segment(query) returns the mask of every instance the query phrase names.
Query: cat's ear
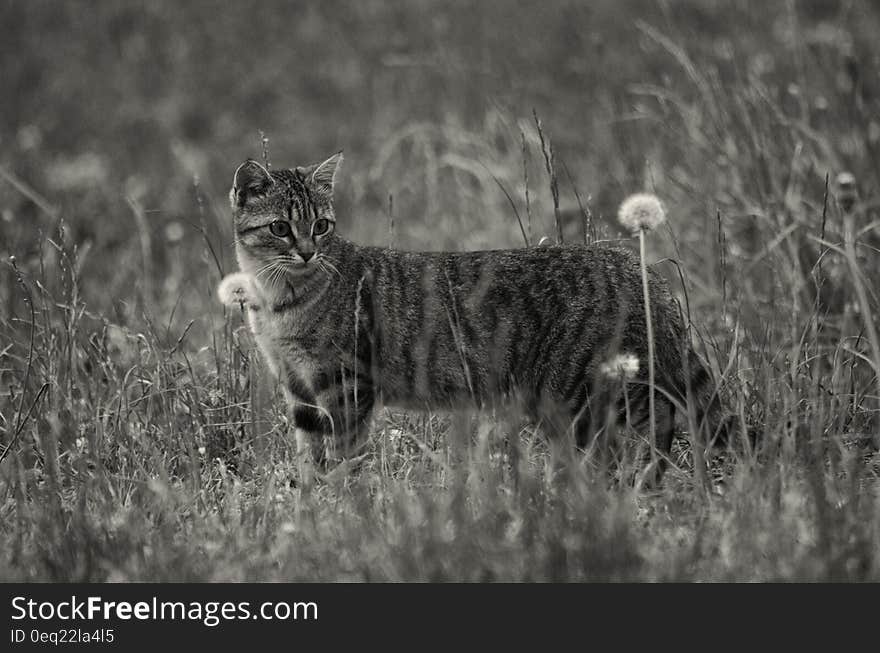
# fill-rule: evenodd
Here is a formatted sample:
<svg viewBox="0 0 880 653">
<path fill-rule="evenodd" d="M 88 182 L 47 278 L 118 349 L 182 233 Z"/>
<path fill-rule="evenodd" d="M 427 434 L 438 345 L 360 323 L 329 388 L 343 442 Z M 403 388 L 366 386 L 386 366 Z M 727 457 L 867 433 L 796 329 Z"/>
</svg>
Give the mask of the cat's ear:
<svg viewBox="0 0 880 653">
<path fill-rule="evenodd" d="M 251 198 L 261 195 L 274 181 L 267 169 L 252 159 L 248 159 L 238 167 L 234 175 L 232 188 L 230 192 L 230 200 L 234 208 L 243 206 Z"/>
<path fill-rule="evenodd" d="M 339 166 L 343 159 L 343 154 L 341 150 L 323 162 L 304 169 L 300 169 L 310 182 L 318 191 L 322 195 L 327 198 L 332 198 L 335 178 Z"/>
</svg>

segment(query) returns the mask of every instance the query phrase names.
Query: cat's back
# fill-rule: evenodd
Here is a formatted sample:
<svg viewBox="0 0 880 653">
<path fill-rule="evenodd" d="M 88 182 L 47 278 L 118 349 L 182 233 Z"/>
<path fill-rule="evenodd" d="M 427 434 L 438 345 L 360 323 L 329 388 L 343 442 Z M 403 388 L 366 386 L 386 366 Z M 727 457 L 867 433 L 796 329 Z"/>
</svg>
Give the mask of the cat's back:
<svg viewBox="0 0 880 653">
<path fill-rule="evenodd" d="M 594 303 L 606 295 L 641 293 L 640 259 L 629 250 L 617 247 L 573 245 L 561 246 L 452 252 L 412 252 L 381 248 L 361 248 L 364 268 L 372 279 L 377 291 L 395 295 L 403 291 L 414 296 L 455 294 L 466 301 L 493 295 L 508 299 L 514 296 L 531 298 L 549 309 L 556 305 L 556 310 L 589 297 Z M 663 278 L 651 271 L 651 293 L 663 295 L 667 292 Z"/>
</svg>

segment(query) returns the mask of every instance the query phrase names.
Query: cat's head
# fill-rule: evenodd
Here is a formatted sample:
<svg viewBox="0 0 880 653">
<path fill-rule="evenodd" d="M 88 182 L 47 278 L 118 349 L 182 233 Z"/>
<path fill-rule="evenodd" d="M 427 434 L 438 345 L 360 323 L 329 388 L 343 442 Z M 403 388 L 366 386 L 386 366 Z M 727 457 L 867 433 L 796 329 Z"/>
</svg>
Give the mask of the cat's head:
<svg viewBox="0 0 880 653">
<path fill-rule="evenodd" d="M 271 280 L 279 273 L 306 274 L 320 266 L 321 253 L 332 240 L 336 221 L 333 206 L 333 184 L 342 156 L 341 151 L 321 163 L 306 167 L 267 170 L 262 164 L 250 159 L 241 164 L 235 172 L 230 197 L 233 214 L 239 264 L 259 280 Z"/>
</svg>

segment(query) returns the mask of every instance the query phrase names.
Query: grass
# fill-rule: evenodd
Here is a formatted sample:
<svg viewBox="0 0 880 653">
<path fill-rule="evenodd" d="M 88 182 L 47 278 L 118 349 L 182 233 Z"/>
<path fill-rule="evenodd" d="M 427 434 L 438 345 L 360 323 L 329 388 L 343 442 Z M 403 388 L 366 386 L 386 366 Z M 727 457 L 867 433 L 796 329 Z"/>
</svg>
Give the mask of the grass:
<svg viewBox="0 0 880 653">
<path fill-rule="evenodd" d="M 5 72 L 16 104 L 3 118 L 0 195 L 0 576 L 3 580 L 186 581 L 243 580 L 880 580 L 877 294 L 880 242 L 876 237 L 880 98 L 875 87 L 879 13 L 868 3 L 758 3 L 705 9 L 703 3 L 595 3 L 591 10 L 561 1 L 556 19 L 538 3 L 520 3 L 516 16 L 488 1 L 471 6 L 475 33 L 447 29 L 453 14 L 430 2 L 417 9 L 317 4 L 292 21 L 266 11 L 243 18 L 197 3 L 148 11 L 123 3 L 96 9 L 86 30 L 53 3 L 9 3 L 0 12 L 23 27 L 12 38 L 22 66 Z M 225 186 L 239 160 L 256 152 L 275 165 L 316 161 L 345 145 L 339 230 L 362 242 L 462 249 L 538 243 L 542 237 L 613 240 L 621 236 L 611 218 L 623 196 L 642 189 L 659 195 L 669 212 L 666 226 L 648 235 L 647 253 L 673 285 L 730 407 L 764 434 L 760 444 L 703 460 L 683 432 L 661 488 L 635 490 L 627 446 L 610 462 L 607 450 L 580 457 L 551 447 L 531 427 L 499 414 L 438 415 L 380 411 L 363 468 L 304 488 L 298 481 L 296 453 L 279 393 L 270 386 L 239 311 L 226 311 L 213 299 L 216 282 L 232 268 Z M 58 67 L 29 36 L 38 31 L 55 40 L 70 68 Z M 114 36 L 115 56 L 89 45 L 96 24 Z M 318 62 L 308 56 L 316 33 L 335 37 Z M 843 170 L 853 173 L 859 196 L 834 182 Z M 241 55 L 230 67 L 217 63 L 228 50 Z M 375 40 L 376 24 L 388 26 L 389 42 Z M 91 80 L 89 100 L 71 84 Z M 298 62 L 307 73 L 281 75 Z"/>
</svg>

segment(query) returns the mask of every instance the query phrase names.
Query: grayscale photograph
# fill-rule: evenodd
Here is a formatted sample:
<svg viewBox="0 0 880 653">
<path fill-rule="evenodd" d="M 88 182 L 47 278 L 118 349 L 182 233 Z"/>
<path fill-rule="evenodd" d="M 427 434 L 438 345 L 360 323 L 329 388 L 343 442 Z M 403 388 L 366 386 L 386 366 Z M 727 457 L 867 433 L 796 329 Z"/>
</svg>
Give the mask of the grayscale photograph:
<svg viewBox="0 0 880 653">
<path fill-rule="evenodd" d="M 0 575 L 2 583 L 376 584 L 711 583 L 862 582 L 880 579 L 880 5 L 870 0 L 298 0 L 282 1 L 4 0 L 0 5 Z M 113 619 L 254 620 L 317 620 L 328 604 L 289 590 L 285 601 L 236 603 L 237 618 L 204 593 L 178 616 L 157 587 L 144 603 L 100 603 L 95 597 L 33 604 L 16 589 L 8 642 L 55 642 L 45 620 L 80 614 L 90 625 L 67 641 L 125 645 L 136 635 L 110 629 Z"/>
</svg>

